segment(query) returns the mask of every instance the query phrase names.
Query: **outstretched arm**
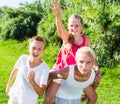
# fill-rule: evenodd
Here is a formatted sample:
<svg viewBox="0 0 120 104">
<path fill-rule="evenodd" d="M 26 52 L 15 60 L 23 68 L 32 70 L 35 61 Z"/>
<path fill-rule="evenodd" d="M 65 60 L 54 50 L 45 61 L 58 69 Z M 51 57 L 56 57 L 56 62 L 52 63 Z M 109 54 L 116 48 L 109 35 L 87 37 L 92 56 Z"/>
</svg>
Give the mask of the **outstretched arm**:
<svg viewBox="0 0 120 104">
<path fill-rule="evenodd" d="M 60 70 L 54 70 L 49 73 L 49 78 L 52 79 L 57 79 L 61 78 L 62 79 L 66 79 L 68 76 L 69 71 L 69 67 L 66 67 Z"/>
<path fill-rule="evenodd" d="M 60 37 L 63 41 L 68 41 L 69 34 L 68 33 L 64 28 L 62 22 L 62 14 L 63 10 L 61 10 L 60 4 L 59 4 L 55 2 L 54 3 L 53 1 L 52 6 L 51 8 L 54 13 L 56 17 L 56 24 L 58 32 L 58 33 Z"/>
</svg>

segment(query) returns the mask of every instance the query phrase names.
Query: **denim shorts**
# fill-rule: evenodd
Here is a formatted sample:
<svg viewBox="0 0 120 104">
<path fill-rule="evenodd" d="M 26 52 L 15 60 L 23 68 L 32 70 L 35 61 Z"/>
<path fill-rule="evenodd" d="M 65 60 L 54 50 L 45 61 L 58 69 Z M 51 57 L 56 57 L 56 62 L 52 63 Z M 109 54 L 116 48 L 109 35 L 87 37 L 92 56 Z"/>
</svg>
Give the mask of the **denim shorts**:
<svg viewBox="0 0 120 104">
<path fill-rule="evenodd" d="M 64 99 L 59 97 L 55 97 L 55 104 L 81 104 L 80 101 L 80 99 Z"/>
</svg>

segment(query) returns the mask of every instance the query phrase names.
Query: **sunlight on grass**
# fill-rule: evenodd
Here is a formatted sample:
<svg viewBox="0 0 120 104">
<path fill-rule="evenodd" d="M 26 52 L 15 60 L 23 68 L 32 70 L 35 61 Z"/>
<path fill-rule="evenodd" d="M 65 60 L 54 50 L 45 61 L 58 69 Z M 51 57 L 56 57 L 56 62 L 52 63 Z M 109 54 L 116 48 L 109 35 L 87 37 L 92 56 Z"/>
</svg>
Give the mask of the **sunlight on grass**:
<svg viewBox="0 0 120 104">
<path fill-rule="evenodd" d="M 11 40 L 1 43 L 0 44 L 0 104 L 7 104 L 8 98 L 7 94 L 5 92 L 6 83 L 7 83 L 9 76 L 15 62 L 18 58 L 20 55 L 24 54 L 28 54 L 26 47 L 27 47 L 27 42 L 25 42 L 21 43 L 16 41 Z M 120 86 L 119 88 L 120 80 L 120 65 L 119 65 L 116 67 L 111 69 L 107 68 L 101 68 L 102 77 L 101 82 L 98 88 L 97 89 L 98 99 L 96 104 L 120 104 Z M 56 56 L 59 50 L 59 48 L 56 49 L 56 46 L 48 46 L 50 47 L 46 47 L 44 55 L 43 54 L 42 59 L 46 61 L 50 68 L 51 69 L 56 59 Z M 42 104 L 43 98 L 44 97 L 40 97 L 38 101 L 40 103 L 38 104 Z M 85 102 L 81 104 L 86 104 Z"/>
</svg>

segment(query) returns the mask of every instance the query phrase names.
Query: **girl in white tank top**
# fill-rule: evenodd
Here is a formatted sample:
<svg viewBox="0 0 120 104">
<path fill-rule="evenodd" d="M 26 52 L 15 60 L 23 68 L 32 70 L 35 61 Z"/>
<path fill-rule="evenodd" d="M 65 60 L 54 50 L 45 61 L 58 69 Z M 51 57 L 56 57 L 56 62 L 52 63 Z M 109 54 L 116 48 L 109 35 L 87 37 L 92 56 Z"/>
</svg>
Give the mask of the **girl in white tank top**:
<svg viewBox="0 0 120 104">
<path fill-rule="evenodd" d="M 67 67 L 60 70 L 51 71 L 49 76 L 50 76 L 51 79 L 54 79 L 54 81 L 60 83 L 60 86 L 57 92 L 55 99 L 55 104 L 80 104 L 81 94 L 82 96 L 83 89 L 87 89 L 87 91 L 91 90 L 92 88 L 91 84 L 93 83 L 95 77 L 95 73 L 93 69 L 92 68 L 94 64 L 95 60 L 95 54 L 93 50 L 89 47 L 83 47 L 77 50 L 75 58 L 76 60 L 76 65 L 70 65 Z M 90 101 L 88 99 L 89 104 L 95 104 L 96 100 Z M 91 93 L 89 93 L 88 96 L 91 96 Z M 57 79 L 62 79 L 61 81 Z"/>
</svg>

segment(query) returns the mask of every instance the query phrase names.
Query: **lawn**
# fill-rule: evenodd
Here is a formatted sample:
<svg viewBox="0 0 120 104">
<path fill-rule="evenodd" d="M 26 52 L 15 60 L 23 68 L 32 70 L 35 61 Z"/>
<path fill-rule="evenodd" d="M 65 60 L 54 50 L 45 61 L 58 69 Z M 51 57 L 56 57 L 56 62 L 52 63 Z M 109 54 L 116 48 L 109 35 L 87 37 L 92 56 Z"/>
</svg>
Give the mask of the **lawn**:
<svg viewBox="0 0 120 104">
<path fill-rule="evenodd" d="M 20 55 L 24 54 L 28 54 L 27 49 L 27 43 L 26 41 L 22 43 L 16 41 L 11 40 L 4 42 L 0 43 L 0 104 L 7 104 L 8 98 L 7 94 L 5 92 L 6 83 L 7 83 L 10 73 L 15 62 L 17 60 Z M 114 68 L 110 68 L 112 69 L 106 68 L 101 68 L 102 77 L 101 82 L 98 88 L 97 89 L 98 99 L 96 104 L 120 104 L 120 71 L 120 65 L 118 65 Z M 57 46 L 57 50 L 55 46 L 50 46 L 45 49 L 45 53 L 42 57 L 46 62 L 49 66 L 51 69 L 55 61 L 57 53 L 59 49 Z M 39 100 L 39 104 L 42 104 L 43 97 L 40 97 Z M 85 104 L 84 102 L 83 104 Z"/>
</svg>

